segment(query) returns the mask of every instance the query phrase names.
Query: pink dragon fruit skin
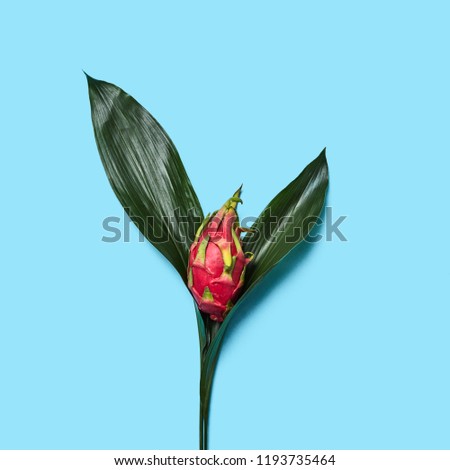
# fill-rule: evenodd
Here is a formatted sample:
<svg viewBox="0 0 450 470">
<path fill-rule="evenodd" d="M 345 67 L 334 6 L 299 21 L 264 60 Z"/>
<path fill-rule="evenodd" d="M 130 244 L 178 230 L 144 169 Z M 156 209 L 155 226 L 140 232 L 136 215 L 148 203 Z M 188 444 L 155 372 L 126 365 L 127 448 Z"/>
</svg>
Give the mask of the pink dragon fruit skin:
<svg viewBox="0 0 450 470">
<path fill-rule="evenodd" d="M 236 209 L 237 203 L 241 202 L 239 189 L 217 212 L 207 216 L 198 230 L 194 241 L 190 248 L 188 267 L 188 287 L 197 303 L 200 310 L 209 315 L 212 320 L 222 322 L 239 297 L 243 286 L 246 267 L 253 257 L 252 253 L 244 253 L 241 244 L 240 235 L 243 230 L 239 225 Z"/>
</svg>

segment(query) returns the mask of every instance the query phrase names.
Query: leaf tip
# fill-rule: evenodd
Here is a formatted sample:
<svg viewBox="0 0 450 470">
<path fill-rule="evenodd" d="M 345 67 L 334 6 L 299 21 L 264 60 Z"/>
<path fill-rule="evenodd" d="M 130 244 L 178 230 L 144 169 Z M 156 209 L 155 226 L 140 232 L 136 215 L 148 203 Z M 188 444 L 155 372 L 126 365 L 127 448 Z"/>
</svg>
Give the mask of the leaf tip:
<svg viewBox="0 0 450 470">
<path fill-rule="evenodd" d="M 89 86 L 94 85 L 98 83 L 99 81 L 91 76 L 85 71 L 82 68 L 82 72 L 84 73 L 88 83 Z"/>
<path fill-rule="evenodd" d="M 326 155 L 326 147 L 324 147 L 324 148 L 319 155 L 315 160 L 315 162 L 320 163 L 324 168 L 326 172 L 327 178 L 328 181 L 328 163 Z"/>
</svg>

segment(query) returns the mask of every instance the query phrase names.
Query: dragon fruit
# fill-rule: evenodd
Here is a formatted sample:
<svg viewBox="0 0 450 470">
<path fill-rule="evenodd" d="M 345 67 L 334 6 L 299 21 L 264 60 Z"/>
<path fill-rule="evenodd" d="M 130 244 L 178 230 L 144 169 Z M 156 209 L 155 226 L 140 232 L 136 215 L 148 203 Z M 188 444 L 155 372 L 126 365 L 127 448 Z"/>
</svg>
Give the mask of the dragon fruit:
<svg viewBox="0 0 450 470">
<path fill-rule="evenodd" d="M 195 239 L 190 248 L 187 277 L 188 281 L 188 287 L 198 305 L 201 312 L 208 314 L 213 321 L 222 322 L 239 297 L 243 287 L 246 267 L 253 257 L 253 253 L 243 253 L 240 237 L 241 233 L 246 230 L 239 226 L 238 216 L 236 210 L 237 203 L 243 201 L 239 198 L 241 189 L 238 189 L 234 195 L 225 203 L 219 211 L 207 216 L 198 229 Z"/>
</svg>

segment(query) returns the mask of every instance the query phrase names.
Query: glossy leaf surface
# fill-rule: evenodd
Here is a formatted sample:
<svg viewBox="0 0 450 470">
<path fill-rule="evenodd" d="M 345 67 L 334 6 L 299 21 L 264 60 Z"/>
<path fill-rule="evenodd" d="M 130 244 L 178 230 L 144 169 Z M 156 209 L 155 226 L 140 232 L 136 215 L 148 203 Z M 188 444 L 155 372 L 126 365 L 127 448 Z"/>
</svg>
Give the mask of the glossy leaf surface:
<svg viewBox="0 0 450 470">
<path fill-rule="evenodd" d="M 294 248 L 303 241 L 317 221 L 322 209 L 328 184 L 328 167 L 324 148 L 319 156 L 308 165 L 300 174 L 269 203 L 252 226 L 253 233 L 249 232 L 244 239 L 244 250 L 254 252 L 254 258 L 248 267 L 246 275 L 246 293 Z"/>
<path fill-rule="evenodd" d="M 88 80 L 92 119 L 98 150 L 109 181 L 117 197 L 130 217 L 144 235 L 172 264 L 185 281 L 189 247 L 194 237 L 196 229 L 203 219 L 203 214 L 200 204 L 176 149 L 173 143 L 159 123 L 132 97 L 115 85 L 86 76 Z"/>
<path fill-rule="evenodd" d="M 314 225 L 322 210 L 328 185 L 328 168 L 324 149 L 319 156 L 304 169 L 299 176 L 295 179 L 272 200 L 266 207 L 253 225 L 254 233 L 248 233 L 244 240 L 244 250 L 254 252 L 254 261 L 248 265 L 245 292 L 220 326 L 206 322 L 206 336 L 210 340 L 200 344 L 206 345 L 201 356 L 202 362 L 200 392 L 201 390 L 200 427 L 200 448 L 207 448 L 208 442 L 207 434 L 210 397 L 213 379 L 223 340 L 228 327 L 241 302 L 256 284 L 297 245 L 304 240 Z"/>
</svg>

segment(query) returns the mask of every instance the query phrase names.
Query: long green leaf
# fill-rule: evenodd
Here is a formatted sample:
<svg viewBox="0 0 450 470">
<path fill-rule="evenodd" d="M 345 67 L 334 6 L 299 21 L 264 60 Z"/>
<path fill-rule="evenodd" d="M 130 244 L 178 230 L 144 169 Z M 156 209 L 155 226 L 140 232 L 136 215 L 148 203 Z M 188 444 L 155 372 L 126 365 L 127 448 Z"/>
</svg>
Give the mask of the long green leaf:
<svg viewBox="0 0 450 470">
<path fill-rule="evenodd" d="M 308 235 L 320 214 L 324 203 L 328 182 L 328 168 L 325 148 L 317 158 L 306 167 L 299 176 L 295 179 L 270 202 L 251 227 L 254 231 L 247 234 L 243 243 L 245 251 L 253 252 L 255 256 L 249 265 L 246 275 L 246 282 L 245 293 L 249 292 L 251 288 Z"/>
<path fill-rule="evenodd" d="M 313 226 L 322 209 L 328 184 L 328 168 L 324 149 L 318 157 L 306 167 L 300 175 L 294 180 L 271 201 L 251 227 L 256 231 L 248 234 L 244 241 L 245 250 L 254 252 L 255 258 L 248 266 L 246 289 L 243 295 L 235 306 L 229 313 L 222 324 L 213 333 L 202 358 L 201 382 L 200 391 L 201 396 L 200 435 L 200 448 L 206 449 L 208 445 L 208 427 L 209 405 L 213 379 L 221 348 L 227 329 L 235 313 L 246 294 L 279 262 L 296 246 L 305 238 Z M 211 324 L 206 324 L 206 330 L 211 329 Z"/>
<path fill-rule="evenodd" d="M 93 124 L 98 150 L 107 175 L 114 192 L 129 216 L 148 240 L 172 263 L 184 280 L 186 280 L 186 269 L 190 244 L 194 238 L 197 227 L 203 219 L 203 214 L 200 204 L 176 149 L 169 137 L 157 121 L 133 98 L 115 85 L 87 76 Z"/>
</svg>

